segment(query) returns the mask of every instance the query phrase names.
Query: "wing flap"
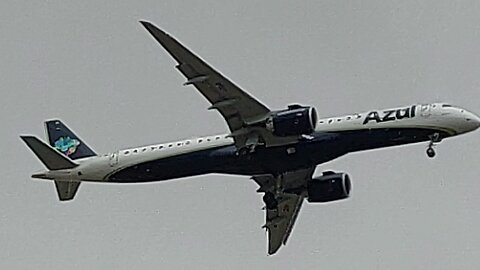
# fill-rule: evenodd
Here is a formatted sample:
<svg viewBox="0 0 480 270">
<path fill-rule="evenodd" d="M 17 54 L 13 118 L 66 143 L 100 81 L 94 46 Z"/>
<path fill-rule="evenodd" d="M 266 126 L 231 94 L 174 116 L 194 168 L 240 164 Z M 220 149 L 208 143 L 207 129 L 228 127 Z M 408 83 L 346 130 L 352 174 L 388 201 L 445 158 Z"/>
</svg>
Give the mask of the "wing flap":
<svg viewBox="0 0 480 270">
<path fill-rule="evenodd" d="M 306 183 L 312 177 L 315 167 L 312 167 L 295 171 L 283 173 L 280 177 L 275 177 L 270 174 L 256 175 L 251 178 L 261 187 L 256 191 L 273 194 L 277 203 L 270 208 L 266 206 L 264 208 L 266 212 L 266 222 L 263 227 L 267 229 L 268 233 L 268 254 L 271 255 L 277 252 L 281 246 L 286 244 L 293 229 L 295 223 L 298 216 L 304 200 L 307 196 L 306 187 Z M 279 186 L 281 187 L 279 191 Z"/>
<path fill-rule="evenodd" d="M 267 209 L 266 219 L 266 223 L 264 227 L 268 230 L 269 241 L 268 250 L 269 255 L 276 253 L 280 247 L 286 243 L 295 223 L 297 217 L 304 199 L 304 195 L 286 194 L 284 196 L 288 195 L 288 198 L 279 203 L 277 209 Z"/>
</svg>

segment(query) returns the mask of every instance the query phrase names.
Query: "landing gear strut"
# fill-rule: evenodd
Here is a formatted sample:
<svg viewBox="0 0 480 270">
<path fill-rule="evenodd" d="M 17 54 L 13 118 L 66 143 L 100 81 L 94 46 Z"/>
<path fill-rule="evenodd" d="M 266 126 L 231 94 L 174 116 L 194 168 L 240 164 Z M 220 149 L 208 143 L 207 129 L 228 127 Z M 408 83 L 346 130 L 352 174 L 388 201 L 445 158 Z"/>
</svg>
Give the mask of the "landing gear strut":
<svg viewBox="0 0 480 270">
<path fill-rule="evenodd" d="M 441 138 L 439 133 L 435 133 L 431 135 L 430 136 L 430 142 L 426 151 L 427 156 L 430 158 L 431 158 L 435 157 L 436 153 L 433 147 L 435 143 L 437 143 L 441 141 Z"/>
</svg>

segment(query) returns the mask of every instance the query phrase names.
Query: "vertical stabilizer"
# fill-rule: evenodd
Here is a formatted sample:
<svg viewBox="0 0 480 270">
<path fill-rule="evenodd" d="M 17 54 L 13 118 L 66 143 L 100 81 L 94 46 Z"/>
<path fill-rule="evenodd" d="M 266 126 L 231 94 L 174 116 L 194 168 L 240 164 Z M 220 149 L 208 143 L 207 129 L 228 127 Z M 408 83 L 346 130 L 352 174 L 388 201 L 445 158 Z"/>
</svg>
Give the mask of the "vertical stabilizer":
<svg viewBox="0 0 480 270">
<path fill-rule="evenodd" d="M 96 153 L 87 145 L 76 135 L 64 124 L 58 119 L 54 119 L 45 122 L 45 126 L 47 138 L 51 146 L 58 150 L 66 156 L 73 160 L 92 156 L 96 156 Z"/>
</svg>

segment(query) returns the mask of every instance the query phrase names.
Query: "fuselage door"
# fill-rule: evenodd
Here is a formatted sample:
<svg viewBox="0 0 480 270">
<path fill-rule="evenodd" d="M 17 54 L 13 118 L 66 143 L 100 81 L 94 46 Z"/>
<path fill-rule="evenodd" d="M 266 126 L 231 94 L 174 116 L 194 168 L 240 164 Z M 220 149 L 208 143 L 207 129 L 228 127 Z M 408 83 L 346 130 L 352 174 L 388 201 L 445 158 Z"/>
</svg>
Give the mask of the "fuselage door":
<svg viewBox="0 0 480 270">
<path fill-rule="evenodd" d="M 114 152 L 109 155 L 109 163 L 111 167 L 115 166 L 118 162 L 118 152 Z"/>
</svg>

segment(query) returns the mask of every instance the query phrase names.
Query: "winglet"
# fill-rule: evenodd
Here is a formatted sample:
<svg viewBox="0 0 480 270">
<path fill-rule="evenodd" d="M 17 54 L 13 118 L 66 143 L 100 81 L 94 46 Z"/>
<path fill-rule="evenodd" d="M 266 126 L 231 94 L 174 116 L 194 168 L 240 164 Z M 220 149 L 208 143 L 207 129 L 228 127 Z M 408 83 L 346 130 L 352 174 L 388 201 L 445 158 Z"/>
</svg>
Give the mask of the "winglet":
<svg viewBox="0 0 480 270">
<path fill-rule="evenodd" d="M 183 62 L 179 55 L 188 53 L 193 54 L 175 39 L 168 34 L 151 23 L 146 21 L 139 21 L 146 29 L 163 48 L 179 63 L 183 63 Z"/>
<path fill-rule="evenodd" d="M 158 31 L 162 33 L 162 34 L 166 34 L 165 32 L 159 29 L 152 23 L 147 21 L 140 20 L 139 23 L 143 25 L 149 32 L 152 32 L 152 30 Z"/>
<path fill-rule="evenodd" d="M 169 37 L 171 37 L 170 36 L 150 22 L 144 21 L 139 21 L 147 30 L 151 35 L 155 37 L 160 43 L 164 43 L 162 41 L 162 38 Z"/>
<path fill-rule="evenodd" d="M 20 136 L 21 138 L 34 153 L 49 170 L 53 170 L 70 169 L 76 167 L 78 165 L 42 141 L 37 138 L 33 136 Z"/>
</svg>

